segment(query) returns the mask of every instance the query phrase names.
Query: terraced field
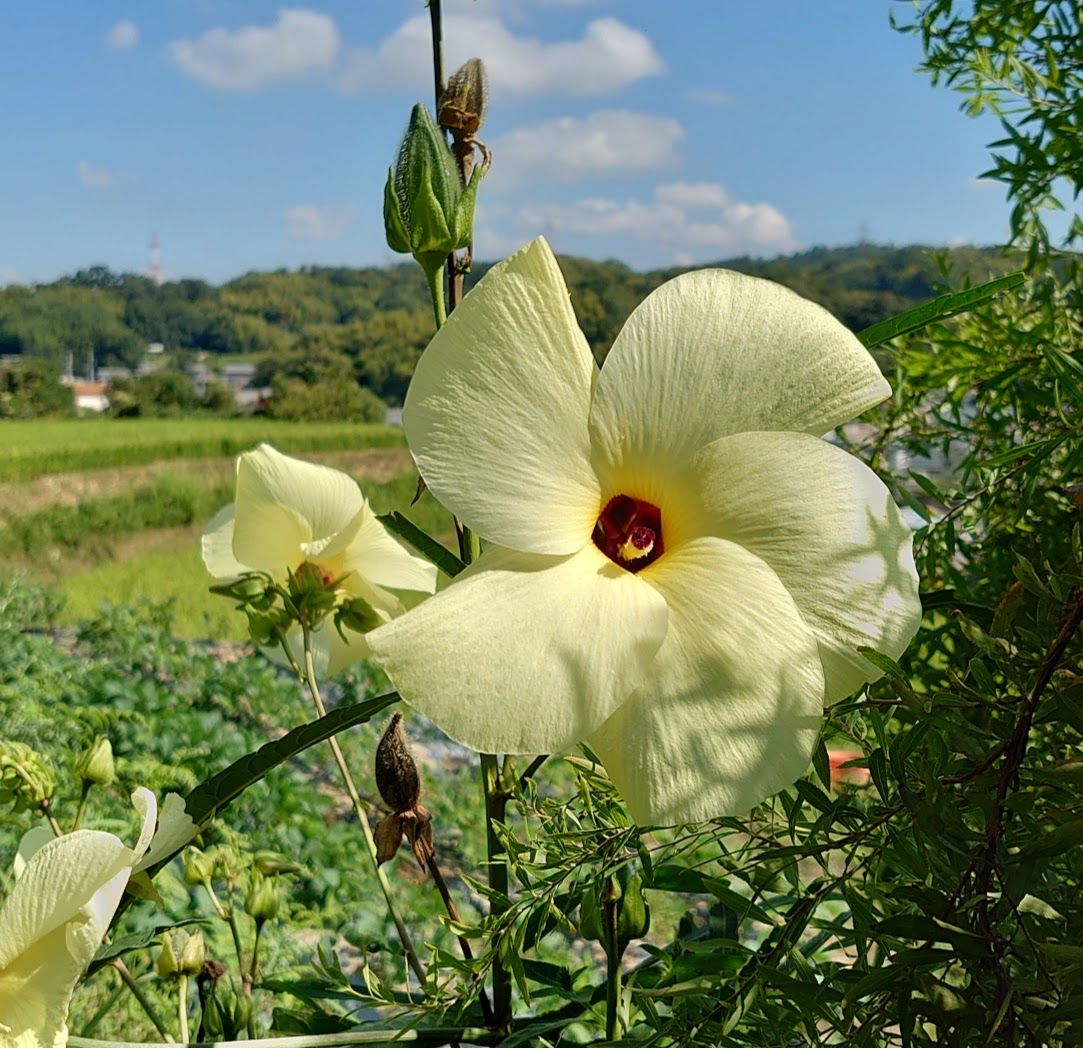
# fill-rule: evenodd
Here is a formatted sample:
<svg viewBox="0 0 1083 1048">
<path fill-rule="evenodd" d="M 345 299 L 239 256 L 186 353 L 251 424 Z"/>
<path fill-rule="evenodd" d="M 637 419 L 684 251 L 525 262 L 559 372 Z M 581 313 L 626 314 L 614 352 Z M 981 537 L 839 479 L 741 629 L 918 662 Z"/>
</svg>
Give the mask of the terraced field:
<svg viewBox="0 0 1083 1048">
<path fill-rule="evenodd" d="M 206 520 L 231 497 L 235 454 L 266 440 L 284 451 L 339 468 L 357 478 L 377 510 L 407 509 L 416 489 L 416 475 L 400 431 L 392 427 L 337 424 L 295 424 L 257 420 L 94 420 L 7 423 L 0 427 L 0 565 L 6 571 L 55 588 L 64 597 L 66 619 L 74 622 L 95 612 L 103 603 L 130 604 L 145 600 L 171 602 L 177 631 L 184 636 L 239 638 L 242 624 L 226 602 L 209 594 L 199 552 L 199 537 Z M 451 537 L 447 516 L 426 495 L 408 513 L 425 529 Z"/>
</svg>

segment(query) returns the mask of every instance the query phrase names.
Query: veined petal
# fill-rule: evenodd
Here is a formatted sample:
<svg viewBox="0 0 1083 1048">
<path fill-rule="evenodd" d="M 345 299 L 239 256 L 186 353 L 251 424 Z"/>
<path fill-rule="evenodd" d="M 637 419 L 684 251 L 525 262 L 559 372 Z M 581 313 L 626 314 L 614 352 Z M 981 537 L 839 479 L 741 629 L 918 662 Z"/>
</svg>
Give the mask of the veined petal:
<svg viewBox="0 0 1083 1048">
<path fill-rule="evenodd" d="M 776 572 L 818 640 L 826 678 L 826 702 L 833 702 L 881 675 L 876 668 L 856 653 L 857 646 L 871 647 L 894 659 L 902 654 L 919 627 L 922 615 L 912 548 L 912 533 L 879 477 L 855 457 L 813 436 L 795 433 L 744 433 L 725 438 L 705 448 L 695 463 L 700 475 L 700 488 L 713 533 L 737 543 L 765 561 Z"/>
<path fill-rule="evenodd" d="M 6 970 L 13 960 L 37 942 L 76 917 L 87 905 L 92 896 L 132 865 L 132 852 L 113 834 L 88 830 L 79 830 L 47 842 L 34 853 L 0 911 L 0 971 Z"/>
<path fill-rule="evenodd" d="M 333 677 L 354 663 L 369 657 L 370 652 L 366 639 L 369 635 L 346 629 L 345 634 L 348 640 L 343 640 L 330 616 L 313 631 L 311 641 L 314 669 L 318 681 L 323 682 Z M 296 627 L 287 632 L 286 641 L 297 664 L 303 668 L 305 661 L 302 630 Z M 280 646 L 269 647 L 260 650 L 276 665 L 288 666 L 289 662 Z"/>
<path fill-rule="evenodd" d="M 539 238 L 492 269 L 456 308 L 420 358 L 405 401 L 403 424 L 420 471 L 434 495 L 481 536 L 500 545 L 533 553 L 570 554 L 588 541 L 600 508 L 598 483 L 591 466 L 587 421 L 596 368 L 588 346 L 576 322 L 565 283 L 547 244 Z"/>
<path fill-rule="evenodd" d="M 287 567 L 294 568 L 304 558 L 300 547 L 305 543 L 334 535 L 348 524 L 365 502 L 355 481 L 340 471 L 284 456 L 266 443 L 254 451 L 245 453 L 238 458 L 234 524 L 233 554 L 251 570 L 262 570 L 281 578 Z"/>
<path fill-rule="evenodd" d="M 342 530 L 331 545 L 323 553 L 324 558 L 341 557 L 342 572 L 351 572 L 377 586 L 430 593 L 436 591 L 436 567 L 424 559 L 411 553 L 393 537 L 367 504 L 362 507 L 348 526 Z"/>
<path fill-rule="evenodd" d="M 157 826 L 150 841 L 148 848 L 135 866 L 132 872 L 140 872 L 169 858 L 185 847 L 199 833 L 199 828 L 193 821 L 187 812 L 184 798 L 176 793 L 170 793 L 165 796 Z"/>
<path fill-rule="evenodd" d="M 640 574 L 664 596 L 669 607 L 669 631 L 646 680 L 589 740 L 639 823 L 647 825 L 671 824 L 739 813 L 792 782 L 807 768 L 818 736 L 822 711 L 823 677 L 815 640 L 778 578 L 764 562 L 732 543 L 704 536 L 669 552 Z"/>
<path fill-rule="evenodd" d="M 599 376 L 590 420 L 596 467 L 604 481 L 612 469 L 639 462 L 647 476 L 663 474 L 706 444 L 725 435 L 750 430 L 788 430 L 821 434 L 885 399 L 891 391 L 873 359 L 853 334 L 825 310 L 773 282 L 718 269 L 683 274 L 656 289 L 635 309 L 616 339 Z"/>
<path fill-rule="evenodd" d="M 572 556 L 557 558 L 492 548 L 436 597 L 367 635 L 373 655 L 406 700 L 459 742 L 485 752 L 551 752 L 566 748 L 599 726 L 641 682 L 666 634 L 667 608 L 660 593 L 588 545 Z"/>
<path fill-rule="evenodd" d="M 228 579 L 235 578 L 250 570 L 247 566 L 238 561 L 233 551 L 234 527 L 234 505 L 231 503 L 221 508 L 208 523 L 204 531 L 201 542 L 202 557 L 206 568 L 216 579 Z"/>
</svg>

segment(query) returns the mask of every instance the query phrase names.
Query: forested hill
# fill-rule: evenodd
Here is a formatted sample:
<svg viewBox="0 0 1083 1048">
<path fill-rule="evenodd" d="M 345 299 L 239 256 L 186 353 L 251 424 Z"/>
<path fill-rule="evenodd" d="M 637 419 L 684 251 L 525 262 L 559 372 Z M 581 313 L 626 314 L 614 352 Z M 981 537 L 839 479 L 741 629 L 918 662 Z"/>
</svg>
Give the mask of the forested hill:
<svg viewBox="0 0 1083 1048">
<path fill-rule="evenodd" d="M 133 365 L 141 359 L 148 343 L 161 342 L 175 364 L 197 352 L 258 360 L 261 380 L 282 372 L 304 373 L 315 358 L 329 365 L 348 357 L 360 382 L 390 402 L 400 401 L 417 357 L 432 333 L 431 313 L 420 271 L 411 263 L 384 268 L 305 268 L 298 271 L 252 272 L 217 287 L 192 278 L 156 286 L 145 277 L 94 267 L 52 283 L 29 287 L 14 285 L 0 290 L 0 355 L 15 354 L 45 358 L 61 369 L 71 355 L 79 372 L 93 354 L 96 365 Z M 948 282 L 953 288 L 1008 271 L 1011 264 L 995 249 L 958 248 L 939 252 L 917 246 L 900 248 L 862 245 L 833 249 L 817 248 L 800 254 L 766 261 L 741 257 L 718 264 L 776 280 L 823 304 L 855 331 L 937 294 Z M 602 355 L 629 312 L 650 290 L 683 270 L 634 271 L 620 263 L 562 258 L 582 327 L 596 353 Z M 488 267 L 479 264 L 469 279 L 479 279 Z M 940 266 L 950 267 L 946 281 Z"/>
</svg>

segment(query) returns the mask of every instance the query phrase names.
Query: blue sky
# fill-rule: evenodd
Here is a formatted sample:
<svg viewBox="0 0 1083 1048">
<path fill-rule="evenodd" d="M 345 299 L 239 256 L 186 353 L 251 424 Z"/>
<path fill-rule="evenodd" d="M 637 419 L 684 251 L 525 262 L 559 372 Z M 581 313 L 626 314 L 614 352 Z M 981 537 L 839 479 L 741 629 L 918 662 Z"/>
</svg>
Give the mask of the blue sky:
<svg viewBox="0 0 1083 1048">
<path fill-rule="evenodd" d="M 1001 186 L 975 179 L 989 164 L 986 143 L 999 136 L 996 121 L 962 116 L 956 96 L 913 71 L 921 57 L 917 39 L 892 31 L 888 13 L 907 14 L 908 4 L 864 0 L 445 0 L 448 66 L 477 53 L 491 70 L 490 116 L 482 135 L 494 151 L 495 165 L 482 191 L 476 232 L 479 257 L 497 258 L 542 231 L 560 252 L 619 259 L 641 268 L 851 243 L 862 233 L 878 243 L 997 243 L 1005 238 L 1008 211 Z M 0 282 L 47 280 L 93 263 L 136 272 L 146 269 L 148 236 L 159 233 L 165 274 L 223 280 L 249 270 L 316 264 L 380 264 L 394 258 L 383 243 L 381 188 L 412 102 L 432 99 L 426 10 L 422 0 L 315 0 L 284 6 L 252 0 L 159 0 L 153 3 L 61 0 L 0 8 L 0 157 Z"/>
</svg>

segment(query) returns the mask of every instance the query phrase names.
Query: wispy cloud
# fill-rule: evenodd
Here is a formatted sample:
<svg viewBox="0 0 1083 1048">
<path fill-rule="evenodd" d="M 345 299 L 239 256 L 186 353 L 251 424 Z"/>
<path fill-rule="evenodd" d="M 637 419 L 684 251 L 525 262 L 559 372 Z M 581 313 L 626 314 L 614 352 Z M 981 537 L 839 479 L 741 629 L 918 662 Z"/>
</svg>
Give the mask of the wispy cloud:
<svg viewBox="0 0 1083 1048">
<path fill-rule="evenodd" d="M 614 92 L 643 77 L 659 74 L 666 68 L 647 35 L 611 17 L 590 21 L 581 38 L 547 43 L 533 37 L 515 34 L 497 17 L 475 13 L 449 14 L 444 21 L 445 48 L 450 69 L 474 55 L 484 60 L 493 88 L 504 92 L 585 96 Z M 359 49 L 349 59 L 339 81 L 343 90 L 349 93 L 373 93 L 412 88 L 429 76 L 429 18 L 424 14 L 409 19 L 374 49 Z"/>
<path fill-rule="evenodd" d="M 611 236 L 621 235 L 674 248 L 687 265 L 695 258 L 719 257 L 725 254 L 769 254 L 794 250 L 797 245 L 789 222 L 779 210 L 767 202 L 750 203 L 733 199 L 719 183 L 677 183 L 658 186 L 650 199 L 615 200 L 607 197 L 590 197 L 567 203 L 533 205 L 522 209 L 519 216 L 524 227 L 547 230 L 554 234 Z"/>
<path fill-rule="evenodd" d="M 691 101 L 718 107 L 727 107 L 734 104 L 734 97 L 724 90 L 702 88 L 698 89 L 692 89 L 686 92 L 686 97 Z"/>
<path fill-rule="evenodd" d="M 175 65 L 198 82 L 212 88 L 237 91 L 254 90 L 275 82 L 300 79 L 310 74 L 332 70 L 339 56 L 341 40 L 335 21 L 325 14 L 306 9 L 282 8 L 271 26 L 247 25 L 235 30 L 215 27 L 196 40 L 181 39 L 168 45 L 165 53 Z"/>
<path fill-rule="evenodd" d="M 127 50 L 136 47 L 140 40 L 140 32 L 136 24 L 129 20 L 119 20 L 104 37 L 104 45 L 111 50 Z"/>
<path fill-rule="evenodd" d="M 677 146 L 685 137 L 684 127 L 676 119 L 625 110 L 600 110 L 583 117 L 560 117 L 517 129 L 493 142 L 494 157 L 493 185 L 544 180 L 572 181 L 661 168 L 677 162 Z"/>
<path fill-rule="evenodd" d="M 289 209 L 284 213 L 284 229 L 287 235 L 296 239 L 316 239 L 325 240 L 338 239 L 342 237 L 356 216 L 356 210 L 353 206 L 341 207 L 324 206 L 312 204 L 302 204 Z"/>
<path fill-rule="evenodd" d="M 110 188 L 114 183 L 113 173 L 107 167 L 95 167 L 84 161 L 80 161 L 77 166 L 77 173 L 80 183 L 86 188 L 97 190 L 104 190 Z"/>
</svg>

